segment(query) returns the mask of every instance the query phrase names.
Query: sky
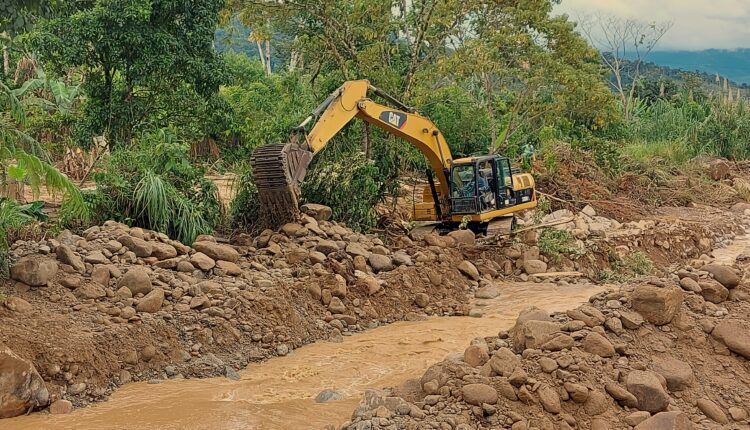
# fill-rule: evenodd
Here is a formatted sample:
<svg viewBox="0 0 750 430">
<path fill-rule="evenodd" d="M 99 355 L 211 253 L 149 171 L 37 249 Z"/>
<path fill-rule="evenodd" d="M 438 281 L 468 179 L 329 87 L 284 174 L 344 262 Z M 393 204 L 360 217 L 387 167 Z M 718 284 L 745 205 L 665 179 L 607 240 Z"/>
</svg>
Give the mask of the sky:
<svg viewBox="0 0 750 430">
<path fill-rule="evenodd" d="M 582 14 L 594 14 L 598 13 L 611 14 L 625 18 L 633 18 L 648 22 L 672 21 L 673 26 L 658 45 L 658 50 L 699 50 L 712 48 L 723 49 L 750 48 L 750 0 L 562 0 L 562 4 L 556 7 L 557 13 L 567 13 L 573 20 Z"/>
</svg>

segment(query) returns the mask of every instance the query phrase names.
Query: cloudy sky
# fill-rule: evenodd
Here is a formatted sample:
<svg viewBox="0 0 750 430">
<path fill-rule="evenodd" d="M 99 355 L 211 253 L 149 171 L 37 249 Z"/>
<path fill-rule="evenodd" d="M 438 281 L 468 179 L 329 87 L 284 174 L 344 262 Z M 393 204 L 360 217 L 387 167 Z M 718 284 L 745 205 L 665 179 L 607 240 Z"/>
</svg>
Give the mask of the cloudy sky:
<svg viewBox="0 0 750 430">
<path fill-rule="evenodd" d="M 606 13 L 628 18 L 634 18 L 648 22 L 657 21 L 672 21 L 673 26 L 659 45 L 659 50 L 698 50 L 710 48 L 732 49 L 737 48 L 750 48 L 750 0 L 562 0 L 562 4 L 555 9 L 559 12 L 569 14 L 573 20 L 581 14 Z"/>
</svg>

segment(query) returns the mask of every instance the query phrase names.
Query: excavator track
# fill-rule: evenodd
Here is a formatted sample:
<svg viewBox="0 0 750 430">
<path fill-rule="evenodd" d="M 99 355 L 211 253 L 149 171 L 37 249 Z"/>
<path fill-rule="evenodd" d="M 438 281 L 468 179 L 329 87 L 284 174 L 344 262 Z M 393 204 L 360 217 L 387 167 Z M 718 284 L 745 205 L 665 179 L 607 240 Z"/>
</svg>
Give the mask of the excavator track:
<svg viewBox="0 0 750 430">
<path fill-rule="evenodd" d="M 257 148 L 251 158 L 251 162 L 253 179 L 258 191 L 261 210 L 262 221 L 270 226 L 275 227 L 296 220 L 299 216 L 299 186 L 296 181 L 292 180 L 288 163 L 288 144 L 272 144 Z"/>
</svg>

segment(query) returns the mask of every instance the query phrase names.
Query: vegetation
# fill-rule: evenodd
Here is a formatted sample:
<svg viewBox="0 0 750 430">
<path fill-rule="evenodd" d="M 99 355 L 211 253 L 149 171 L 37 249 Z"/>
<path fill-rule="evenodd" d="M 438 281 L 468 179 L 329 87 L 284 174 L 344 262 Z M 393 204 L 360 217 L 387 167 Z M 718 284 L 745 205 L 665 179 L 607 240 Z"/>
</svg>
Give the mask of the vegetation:
<svg viewBox="0 0 750 430">
<path fill-rule="evenodd" d="M 115 152 L 100 173 L 96 174 L 97 190 L 87 195 L 87 201 L 91 206 L 97 222 L 113 219 L 130 224 L 164 232 L 185 243 L 191 244 L 197 235 L 210 233 L 220 220 L 221 210 L 215 185 L 204 177 L 204 170 L 192 163 L 189 157 L 189 145 L 178 138 L 172 129 L 161 129 L 156 131 L 143 134 L 131 147 Z"/>
<path fill-rule="evenodd" d="M 96 0 L 81 2 L 40 1 L 10 2 L 10 12 L 0 19 L 3 65 L 0 77 L 0 181 L 37 188 L 44 185 L 65 195 L 62 222 L 76 227 L 111 218 L 165 232 L 187 242 L 225 222 L 239 228 L 249 226 L 258 218 L 256 192 L 246 165 L 249 157 L 259 145 L 286 141 L 290 130 L 345 79 L 367 79 L 434 120 L 443 132 L 456 157 L 492 152 L 504 153 L 517 160 L 523 150 L 533 147 L 541 162 L 529 166 L 552 174 L 562 169 L 560 147 L 580 152 L 613 181 L 632 172 L 660 181 L 681 171 L 697 156 L 708 155 L 739 159 L 749 158 L 750 120 L 746 89 L 725 79 L 655 67 L 647 57 L 669 25 L 646 26 L 603 19 L 593 23 L 607 32 L 626 24 L 627 34 L 608 53 L 595 50 L 580 27 L 565 16 L 552 15 L 553 0 L 531 0 L 523 2 L 464 0 L 398 2 L 290 0 L 220 0 L 175 2 L 166 0 Z M 404 142 L 355 122 L 345 128 L 313 162 L 303 188 L 302 200 L 332 205 L 336 217 L 357 229 L 368 229 L 377 223 L 374 207 L 397 189 L 399 175 L 421 173 L 426 166 L 420 152 Z M 214 186 L 203 178 L 205 171 L 226 168 L 238 175 L 239 191 L 226 220 Z M 570 244 L 560 233 L 544 231 L 542 239 L 549 254 L 564 253 Z M 97 191 L 82 193 L 54 164 L 79 181 L 95 179 Z M 545 201 L 537 212 L 542 217 L 553 202 Z M 636 50 L 635 56 L 619 50 Z"/>
<path fill-rule="evenodd" d="M 580 255 L 582 251 L 577 245 L 575 240 L 569 231 L 565 230 L 559 230 L 551 228 L 546 228 L 541 231 L 538 241 L 539 251 L 550 258 L 554 263 L 558 263 L 562 256 L 573 257 Z"/>
</svg>

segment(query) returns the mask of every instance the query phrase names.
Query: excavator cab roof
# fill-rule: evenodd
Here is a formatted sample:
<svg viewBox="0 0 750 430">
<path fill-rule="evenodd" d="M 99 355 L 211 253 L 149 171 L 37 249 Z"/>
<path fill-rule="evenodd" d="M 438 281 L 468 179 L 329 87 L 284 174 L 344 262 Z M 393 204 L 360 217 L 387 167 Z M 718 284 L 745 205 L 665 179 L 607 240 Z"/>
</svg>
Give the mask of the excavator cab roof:
<svg viewBox="0 0 750 430">
<path fill-rule="evenodd" d="M 482 156 L 478 156 L 466 157 L 458 159 L 452 160 L 452 165 L 461 164 L 472 164 L 478 162 L 489 160 L 498 159 L 504 159 L 508 158 L 498 155 L 486 155 Z"/>
</svg>

